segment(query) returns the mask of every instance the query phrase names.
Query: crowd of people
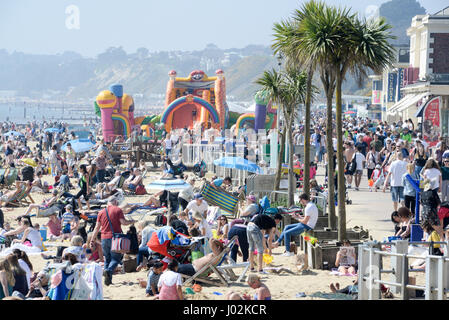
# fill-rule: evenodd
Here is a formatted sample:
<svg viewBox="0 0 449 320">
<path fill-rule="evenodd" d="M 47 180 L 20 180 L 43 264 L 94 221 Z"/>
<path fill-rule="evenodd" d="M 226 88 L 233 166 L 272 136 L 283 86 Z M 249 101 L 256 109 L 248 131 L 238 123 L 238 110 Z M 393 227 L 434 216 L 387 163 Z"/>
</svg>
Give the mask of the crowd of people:
<svg viewBox="0 0 449 320">
<path fill-rule="evenodd" d="M 146 295 L 159 299 L 183 299 L 183 277 L 191 277 L 204 267 L 217 259 L 232 239 L 237 238 L 229 253 L 231 261 L 249 262 L 251 272 L 247 284 L 256 291 L 254 299 L 263 300 L 271 299 L 270 291 L 259 277 L 264 274 L 264 255 L 272 256 L 272 250 L 284 243 L 285 247 L 283 255 L 288 257 L 296 254 L 296 247 L 291 238 L 316 228 L 319 210 L 312 199 L 323 190 L 315 180 L 311 180 L 312 194 L 300 194 L 301 213 L 291 215 L 295 222 L 280 230 L 283 214 L 264 214 L 257 195 L 245 192 L 245 186 L 236 186 L 230 177 L 213 177 L 207 180 L 200 175 L 187 174 L 181 163 L 182 146 L 186 143 L 195 143 L 197 136 L 195 130 L 177 130 L 161 136 L 163 171 L 158 173 L 160 178 L 180 177 L 188 183 L 188 187 L 179 192 L 161 191 L 148 195 L 143 182 L 148 170 L 145 161 L 133 162 L 131 158 L 121 159 L 110 155 L 115 144 L 127 143 L 118 137 L 113 143 L 93 138 L 102 132 L 89 132 L 89 138 L 94 146 L 90 152 L 76 152 L 69 143 L 78 136 L 64 123 L 29 123 L 26 127 L 4 122 L 1 127 L 3 148 L 3 167 L 10 171 L 19 168 L 14 190 L 3 193 L 0 200 L 5 211 L 18 194 L 29 195 L 31 203 L 17 219 L 13 228 L 0 210 L 0 239 L 4 247 L 4 257 L 0 259 L 0 298 L 11 296 L 22 299 L 55 299 L 54 288 L 56 282 L 45 270 L 34 270 L 26 254 L 40 253 L 42 259 L 66 262 L 72 265 L 94 263 L 101 264 L 105 287 L 113 284 L 113 275 L 124 268 L 124 255 L 113 248 L 115 234 L 128 233 L 137 261 L 136 271 L 146 270 L 149 276 L 145 284 Z M 441 138 L 437 145 L 430 147 L 410 120 L 391 124 L 358 118 L 344 120 L 344 150 L 346 189 L 360 190 L 365 169 L 369 190 L 374 192 L 390 190 L 393 204 L 392 220 L 395 225 L 395 236 L 405 239 L 410 238 L 410 227 L 416 207 L 416 190 L 421 186 L 421 224 L 429 239 L 436 242 L 447 238 L 447 225 L 449 221 L 448 187 L 449 175 L 449 154 L 445 140 Z M 150 248 L 152 236 L 164 225 L 187 237 L 205 239 L 192 261 L 180 262 L 175 259 L 165 259 Z M 217 215 L 200 192 L 200 183 L 209 183 L 212 188 L 238 196 L 244 193 L 246 201 L 240 210 L 238 219 L 231 219 L 225 214 Z M 241 142 L 245 157 L 253 156 L 258 164 L 264 163 L 262 148 L 252 146 L 250 128 L 246 128 L 242 137 L 229 136 L 220 143 L 224 149 L 235 150 Z M 310 143 L 315 149 L 315 162 L 324 165 L 330 160 L 327 156 L 325 119 L 317 114 Z M 147 221 L 137 221 L 132 214 L 139 208 L 155 209 L 167 206 L 168 215 L 158 216 L 154 227 Z M 355 256 L 347 263 L 349 249 L 337 255 L 335 267 L 342 274 L 356 274 Z M 56 255 L 46 253 L 41 229 L 46 231 L 47 241 L 70 242 L 68 246 L 61 246 Z M 220 141 L 220 132 L 210 127 L 203 129 L 202 135 L 210 144 Z M 304 127 L 301 123 L 294 128 L 294 139 L 297 144 L 304 144 Z M 145 195 L 146 199 L 142 204 L 127 203 L 126 199 L 131 195 Z M 34 203 L 30 193 L 49 194 L 41 203 Z M 231 292 L 226 297 L 230 299 L 252 299 L 247 295 Z M 1 178 L 1 185 L 8 184 L 7 170 Z M 46 223 L 41 226 L 33 218 L 46 218 Z M 301 164 L 299 155 L 295 155 L 294 164 Z M 131 140 L 141 135 L 137 132 L 132 132 Z M 443 254 L 439 247 L 435 247 L 435 254 Z M 336 151 L 336 136 L 332 140 Z M 342 245 L 350 248 L 350 243 L 346 242 Z M 334 285 L 332 291 L 340 290 Z"/>
</svg>

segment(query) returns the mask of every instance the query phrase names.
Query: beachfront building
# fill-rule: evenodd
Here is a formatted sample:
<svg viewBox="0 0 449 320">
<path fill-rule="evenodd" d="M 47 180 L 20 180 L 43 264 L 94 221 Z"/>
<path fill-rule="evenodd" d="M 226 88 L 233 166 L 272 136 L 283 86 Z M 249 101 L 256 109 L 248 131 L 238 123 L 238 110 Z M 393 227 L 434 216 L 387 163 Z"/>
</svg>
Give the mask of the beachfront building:
<svg viewBox="0 0 449 320">
<path fill-rule="evenodd" d="M 387 81 L 382 83 L 387 85 L 383 91 L 386 96 L 385 108 L 387 121 L 394 121 L 410 119 L 421 124 L 424 137 L 432 146 L 437 143 L 439 136 L 449 136 L 449 23 L 449 7 L 434 14 L 418 15 L 413 18 L 411 26 L 406 32 L 410 38 L 409 63 L 408 67 L 402 68 L 403 65 L 397 65 L 393 71 L 388 70 Z M 396 100 L 391 98 L 396 95 Z"/>
</svg>

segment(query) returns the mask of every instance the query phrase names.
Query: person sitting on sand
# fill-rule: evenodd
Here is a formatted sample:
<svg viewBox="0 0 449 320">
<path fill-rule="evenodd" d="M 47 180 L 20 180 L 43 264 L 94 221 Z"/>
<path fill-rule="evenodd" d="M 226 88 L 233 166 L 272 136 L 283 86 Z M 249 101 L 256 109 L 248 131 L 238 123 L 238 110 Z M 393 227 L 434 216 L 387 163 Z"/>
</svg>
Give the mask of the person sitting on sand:
<svg viewBox="0 0 449 320">
<path fill-rule="evenodd" d="M 67 253 L 70 253 L 76 256 L 78 263 L 82 263 L 86 262 L 86 251 L 87 245 L 83 247 L 83 239 L 81 236 L 77 235 L 78 236 L 74 236 L 71 240 L 71 246 L 65 249 L 64 250 L 62 254 L 63 256 Z"/>
<path fill-rule="evenodd" d="M 194 200 L 190 201 L 184 211 L 185 212 L 189 214 L 190 218 L 194 212 L 198 212 L 200 214 L 205 218 L 209 207 L 206 201 L 205 202 L 203 197 L 200 193 L 196 193 L 194 197 Z"/>
<path fill-rule="evenodd" d="M 158 287 L 159 295 L 156 297 L 160 300 L 184 300 L 182 289 L 182 278 L 180 274 L 178 269 L 180 266 L 176 260 L 172 260 L 168 265 L 168 269 L 160 276 L 157 287 Z"/>
<path fill-rule="evenodd" d="M 148 221 L 140 221 L 137 225 L 138 236 L 140 239 L 140 243 L 138 251 L 137 260 L 137 266 L 136 270 L 137 272 L 141 270 L 144 266 L 143 261 L 143 257 L 148 258 L 149 258 L 151 251 L 147 244 L 151 238 L 152 235 L 156 230 L 150 226 L 150 222 Z"/>
<path fill-rule="evenodd" d="M 224 249 L 224 245 L 218 239 L 212 239 L 209 241 L 209 245 L 212 252 L 204 256 L 193 261 L 192 264 L 181 264 L 178 268 L 178 272 L 185 275 L 192 276 L 194 275 L 206 265 L 213 261 Z"/>
<path fill-rule="evenodd" d="M 26 219 L 22 219 L 21 221 L 24 228 L 23 235 L 21 239 L 14 239 L 12 243 L 18 243 L 23 244 L 27 241 L 29 241 L 33 247 L 37 247 L 41 250 L 43 250 L 42 240 L 40 232 L 34 228 L 31 224 L 30 220 Z"/>
<path fill-rule="evenodd" d="M 31 192 L 34 193 L 49 193 L 48 184 L 45 183 L 47 182 L 42 182 L 42 175 L 43 175 L 41 171 L 37 171 L 36 176 L 36 177 L 32 183 L 32 187 Z"/>
<path fill-rule="evenodd" d="M 62 216 L 61 222 L 62 232 L 62 240 L 69 239 L 73 238 L 71 237 L 76 234 L 79 223 L 79 219 L 74 215 L 72 205 L 68 204 L 65 208 L 65 212 Z"/>
<path fill-rule="evenodd" d="M 59 239 L 60 236 L 61 238 L 62 230 L 61 221 L 57 215 L 57 213 L 54 213 L 48 217 L 48 221 L 44 226 L 48 228 L 49 234 L 49 240 L 53 241 L 54 240 Z"/>
<path fill-rule="evenodd" d="M 338 293 L 354 295 L 354 296 L 358 295 L 358 279 L 357 279 L 355 280 L 354 280 L 352 285 L 349 285 L 342 289 L 340 289 L 340 284 L 338 283 L 331 283 L 330 286 L 330 290 L 334 293 Z"/>
<path fill-rule="evenodd" d="M 38 273 L 36 278 L 30 285 L 28 293 L 24 296 L 18 292 L 13 292 L 13 296 L 20 298 L 24 300 L 41 300 L 45 299 L 46 296 L 49 289 L 49 284 L 50 276 L 47 272 L 42 271 Z"/>
<path fill-rule="evenodd" d="M 225 296 L 226 300 L 272 300 L 270 291 L 266 285 L 262 283 L 260 277 L 255 274 L 250 274 L 247 278 L 247 284 L 252 288 L 256 290 L 253 299 L 252 299 L 250 295 L 244 294 L 242 296 L 237 293 L 233 291 L 228 292 Z"/>
<path fill-rule="evenodd" d="M 159 280 L 162 274 L 164 266 L 162 262 L 158 261 L 156 261 L 152 266 L 150 272 L 148 273 L 148 277 L 146 289 L 146 295 L 147 297 L 151 296 L 155 296 L 159 294 L 158 287 Z"/>
<path fill-rule="evenodd" d="M 25 213 L 25 215 L 29 215 L 32 210 L 35 209 L 36 209 L 37 213 L 37 216 L 39 216 L 40 211 L 43 210 L 47 209 L 53 205 L 58 199 L 58 191 L 57 189 L 53 189 L 52 192 L 52 197 L 43 200 L 41 204 L 39 204 L 33 203 L 29 205 Z"/>
<path fill-rule="evenodd" d="M 131 174 L 130 177 L 124 182 L 123 189 L 125 191 L 131 192 L 135 192 L 137 186 L 141 185 L 142 183 L 143 178 L 141 172 L 139 168 L 135 168 L 132 176 Z"/>
<path fill-rule="evenodd" d="M 339 251 L 337 252 L 335 265 L 338 267 L 338 272 L 345 275 L 356 275 L 356 261 L 357 261 L 354 248 L 351 244 L 349 240 L 343 240 L 343 244 Z"/>
<path fill-rule="evenodd" d="M 99 234 L 97 235 L 97 239 L 92 239 L 93 233 L 94 232 L 89 232 L 87 236 L 86 245 L 87 243 L 86 253 L 86 257 L 88 261 L 92 261 L 98 263 L 103 262 L 104 258 L 101 243 L 101 235 Z"/>
</svg>

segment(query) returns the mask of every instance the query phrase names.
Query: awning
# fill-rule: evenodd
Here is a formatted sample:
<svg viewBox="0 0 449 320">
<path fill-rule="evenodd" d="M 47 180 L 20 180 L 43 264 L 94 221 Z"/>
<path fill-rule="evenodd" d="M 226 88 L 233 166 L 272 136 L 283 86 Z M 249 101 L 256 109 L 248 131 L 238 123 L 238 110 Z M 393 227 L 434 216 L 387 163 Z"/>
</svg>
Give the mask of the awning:
<svg viewBox="0 0 449 320">
<path fill-rule="evenodd" d="M 417 94 L 412 98 L 405 104 L 401 106 L 398 110 L 398 112 L 401 112 L 405 110 L 411 106 L 416 106 L 417 103 L 430 94 L 431 93 L 427 92 L 425 93 Z"/>
<path fill-rule="evenodd" d="M 413 94 L 408 95 L 402 99 L 387 111 L 391 113 L 401 112 L 414 105 L 422 99 L 427 96 L 430 95 L 430 91 L 425 93 Z"/>
</svg>

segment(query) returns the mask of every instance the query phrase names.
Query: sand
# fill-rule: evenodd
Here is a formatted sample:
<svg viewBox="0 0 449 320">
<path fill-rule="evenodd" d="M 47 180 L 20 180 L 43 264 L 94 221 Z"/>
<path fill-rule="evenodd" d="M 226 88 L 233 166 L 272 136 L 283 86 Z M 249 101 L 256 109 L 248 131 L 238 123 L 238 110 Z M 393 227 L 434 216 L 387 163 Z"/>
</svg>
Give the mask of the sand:
<svg viewBox="0 0 449 320">
<path fill-rule="evenodd" d="M 276 267 L 286 267 L 295 272 L 295 275 L 284 273 L 278 275 L 270 273 L 261 275 L 261 279 L 269 288 L 273 299 L 278 300 L 298 300 L 321 299 L 310 297 L 312 293 L 323 292 L 330 293 L 329 285 L 336 282 L 340 283 L 341 288 L 351 284 L 357 278 L 353 276 L 339 276 L 331 275 L 329 271 L 325 270 L 311 270 L 310 274 L 302 275 L 298 273 L 295 264 L 296 258 L 280 256 L 285 249 L 282 246 L 273 250 L 273 263 L 269 266 Z M 141 278 L 146 280 L 148 271 L 142 270 L 143 271 L 123 274 L 119 273 L 114 275 L 113 280 L 113 284 L 109 286 L 104 286 L 104 299 L 109 300 L 131 300 L 150 299 L 145 296 L 145 289 L 140 287 L 138 279 Z M 215 300 L 224 299 L 224 295 L 230 290 L 242 293 L 254 294 L 253 290 L 244 282 L 240 283 L 235 282 L 231 282 L 229 287 L 214 286 L 202 284 L 202 291 L 193 295 L 186 295 L 186 298 L 192 300 Z M 22 207 L 20 208 L 15 208 L 11 211 L 4 211 L 6 221 L 10 222 L 13 227 L 17 226 L 14 219 L 25 212 L 26 208 Z M 40 271 L 48 261 L 43 259 L 39 256 L 30 256 L 35 271 Z M 144 180 L 145 185 L 159 177 L 161 171 L 151 171 Z M 143 196 L 127 196 L 126 201 L 132 203 L 144 202 L 148 195 Z M 32 196 L 36 203 L 40 203 L 44 198 L 48 198 L 49 194 L 46 195 L 34 193 Z M 33 223 L 37 222 L 41 225 L 47 222 L 48 218 L 32 218 Z M 45 175 L 43 180 L 53 184 L 54 180 L 50 175 Z M 423 285 L 423 273 L 418 276 L 417 284 Z M 296 295 L 301 292 L 305 293 L 306 297 L 301 298 L 297 298 Z M 320 168 L 319 172 L 320 176 L 324 174 L 324 168 Z M 235 271 L 238 276 L 243 269 L 238 269 Z M 155 217 L 148 216 L 145 217 L 154 221 Z M 76 185 L 75 179 L 71 182 Z M 220 293 L 223 295 L 218 295 L 213 292 Z M 211 278 L 217 278 L 213 274 Z"/>
</svg>

